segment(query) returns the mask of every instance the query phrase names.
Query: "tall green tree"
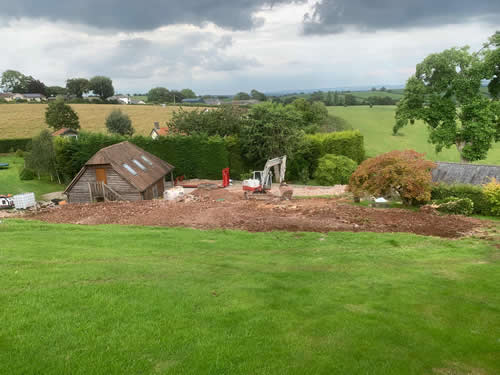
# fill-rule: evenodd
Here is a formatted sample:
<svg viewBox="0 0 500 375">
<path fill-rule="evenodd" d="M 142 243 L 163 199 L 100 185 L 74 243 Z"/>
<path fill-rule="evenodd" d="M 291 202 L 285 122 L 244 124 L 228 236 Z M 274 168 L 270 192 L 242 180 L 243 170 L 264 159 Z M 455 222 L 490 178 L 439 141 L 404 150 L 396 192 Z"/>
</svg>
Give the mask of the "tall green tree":
<svg viewBox="0 0 500 375">
<path fill-rule="evenodd" d="M 396 123 L 393 130 L 395 135 L 402 127 L 421 119 L 429 127 L 429 141 L 434 144 L 437 152 L 455 146 L 463 162 L 468 162 L 485 159 L 493 143 L 500 140 L 500 107 L 497 96 L 498 68 L 500 64 L 499 39 L 497 32 L 479 52 L 471 53 L 468 47 L 448 49 L 440 53 L 431 54 L 421 63 L 417 65 L 416 72 L 408 81 L 405 88 L 404 97 L 400 100 L 396 113 Z M 489 91 L 493 99 L 486 98 L 481 91 L 481 83 L 484 79 L 490 82 Z"/>
<path fill-rule="evenodd" d="M 132 126 L 132 122 L 128 115 L 122 112 L 122 111 L 118 109 L 111 112 L 106 119 L 106 126 L 109 132 L 115 134 L 132 136 L 135 130 Z"/>
<path fill-rule="evenodd" d="M 25 159 L 27 167 L 32 169 L 37 173 L 39 180 L 41 174 L 49 174 L 52 180 L 56 176 L 60 184 L 61 183 L 59 174 L 56 167 L 56 154 L 51 133 L 47 130 L 43 130 L 39 135 L 33 137 L 30 152 L 26 155 Z"/>
<path fill-rule="evenodd" d="M 248 112 L 247 116 L 247 120 L 241 130 L 240 138 L 243 155 L 252 165 L 263 165 L 267 159 L 285 155 L 292 157 L 300 142 L 304 134 L 296 125 L 302 121 L 302 115 L 292 106 L 287 106 L 270 102 L 266 102 L 252 106 Z"/>
<path fill-rule="evenodd" d="M 4 92 L 23 93 L 27 93 L 27 86 L 30 80 L 34 78 L 25 75 L 18 71 L 12 70 L 8 70 L 4 72 L 3 71 L 0 86 Z"/>
<path fill-rule="evenodd" d="M 68 128 L 76 130 L 80 128 L 78 115 L 76 113 L 71 107 L 70 105 L 65 104 L 63 100 L 57 100 L 48 104 L 45 115 L 46 123 L 55 130 L 64 128 Z"/>
<path fill-rule="evenodd" d="M 102 100 L 106 100 L 109 96 L 110 97 L 114 95 L 114 89 L 112 81 L 110 78 L 103 76 L 95 76 L 90 80 L 89 85 L 89 89 L 95 94 L 99 96 Z"/>
<path fill-rule="evenodd" d="M 238 92 L 233 98 L 233 100 L 250 100 L 251 98 L 251 97 L 248 93 L 242 92 Z"/>
<path fill-rule="evenodd" d="M 180 93 L 183 97 L 184 98 L 188 99 L 189 98 L 195 98 L 197 97 L 194 91 L 190 89 L 182 89 L 180 92 Z"/>
<path fill-rule="evenodd" d="M 168 89 L 163 87 L 157 87 L 150 90 L 147 95 L 147 101 L 151 103 L 166 103 L 170 102 L 170 93 Z"/>
<path fill-rule="evenodd" d="M 90 90 L 90 83 L 88 79 L 84 78 L 71 78 L 73 79 L 68 79 L 66 82 L 66 87 L 67 91 L 70 95 L 74 95 L 79 98 L 82 98 L 84 94 L 88 93 Z"/>
<path fill-rule="evenodd" d="M 47 88 L 47 96 L 51 96 L 66 95 L 68 91 L 67 90 L 65 87 L 57 86 L 50 86 L 48 87 Z"/>
<path fill-rule="evenodd" d="M 210 136 L 220 135 L 221 136 L 238 135 L 242 125 L 245 121 L 243 117 L 244 110 L 237 106 L 227 105 L 223 105 L 211 110 L 204 109 L 198 110 L 186 111 L 181 108 L 173 113 L 173 118 L 168 124 L 170 128 L 178 133 L 190 135 L 197 134 L 206 134 Z"/>
<path fill-rule="evenodd" d="M 44 83 L 38 80 L 32 79 L 27 83 L 26 89 L 26 93 L 36 93 L 41 94 L 45 96 L 48 96 L 48 92 L 47 87 Z"/>
<path fill-rule="evenodd" d="M 263 93 L 258 91 L 258 90 L 253 89 L 250 94 L 252 99 L 254 99 L 260 101 L 265 101 L 267 100 L 267 96 Z"/>
</svg>

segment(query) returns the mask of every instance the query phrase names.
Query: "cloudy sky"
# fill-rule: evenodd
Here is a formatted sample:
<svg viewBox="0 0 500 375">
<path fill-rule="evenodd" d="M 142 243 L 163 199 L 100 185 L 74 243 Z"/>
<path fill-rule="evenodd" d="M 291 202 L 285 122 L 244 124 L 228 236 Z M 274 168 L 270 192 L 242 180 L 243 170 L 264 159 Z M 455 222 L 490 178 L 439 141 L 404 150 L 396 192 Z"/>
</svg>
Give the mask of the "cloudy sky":
<svg viewBox="0 0 500 375">
<path fill-rule="evenodd" d="M 200 94 L 212 93 L 229 94 L 254 88 L 263 91 L 403 84 L 419 62 L 427 55 L 454 46 L 470 45 L 475 50 L 500 27 L 500 1 L 495 0 L 275 0 L 65 0 L 37 1 L 33 0 L 0 1 L 0 71 L 14 69 L 33 76 L 49 85 L 64 85 L 67 78 L 106 75 L 112 78 L 118 92 L 126 93 L 145 92 L 158 85 L 172 89 L 191 88 Z"/>
</svg>

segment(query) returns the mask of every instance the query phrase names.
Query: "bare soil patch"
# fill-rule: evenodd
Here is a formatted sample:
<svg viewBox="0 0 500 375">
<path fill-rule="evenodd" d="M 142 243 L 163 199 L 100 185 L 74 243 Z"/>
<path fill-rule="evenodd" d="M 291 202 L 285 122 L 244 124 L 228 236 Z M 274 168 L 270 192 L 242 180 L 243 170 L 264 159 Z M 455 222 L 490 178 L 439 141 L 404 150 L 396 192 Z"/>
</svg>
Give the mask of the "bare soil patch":
<svg viewBox="0 0 500 375">
<path fill-rule="evenodd" d="M 283 201 L 276 199 L 265 201 L 243 200 L 243 194 L 221 189 L 211 190 L 198 189 L 193 192 L 197 199 L 181 202 L 153 201 L 131 202 L 114 202 L 91 204 L 74 204 L 44 209 L 38 212 L 27 214 L 25 218 L 54 223 L 142 225 L 152 226 L 185 227 L 204 229 L 235 229 L 259 232 L 279 230 L 288 231 L 301 231 L 324 232 L 336 231 L 373 232 L 404 232 L 450 238 L 456 238 L 470 233 L 484 224 L 479 220 L 462 216 L 440 215 L 401 209 L 383 209 L 355 206 L 333 199 L 314 198 L 301 200 Z"/>
</svg>

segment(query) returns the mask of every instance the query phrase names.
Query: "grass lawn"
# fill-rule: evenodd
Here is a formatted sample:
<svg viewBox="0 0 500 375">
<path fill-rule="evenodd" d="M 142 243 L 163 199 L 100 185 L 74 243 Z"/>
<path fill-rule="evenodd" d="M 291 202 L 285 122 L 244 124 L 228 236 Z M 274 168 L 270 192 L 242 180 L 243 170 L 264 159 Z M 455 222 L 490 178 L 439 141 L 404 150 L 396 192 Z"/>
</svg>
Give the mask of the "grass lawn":
<svg viewBox="0 0 500 375">
<path fill-rule="evenodd" d="M 0 226 L 1 241 L 0 254 L 0 374 L 346 374 L 500 374 L 500 295 L 499 250 L 490 242 L 471 239 L 449 240 L 401 234 L 343 233 L 257 233 L 139 227 L 58 225 L 4 219 Z"/>
<path fill-rule="evenodd" d="M 34 180 L 26 181 L 21 181 L 19 178 L 19 171 L 24 165 L 24 159 L 11 154 L 0 154 L 0 163 L 9 163 L 10 167 L 7 169 L 0 169 L 0 194 L 16 194 L 30 192 L 34 192 L 38 200 L 43 194 L 64 190 L 65 186 L 52 182 L 51 182 L 49 177 L 43 177 L 39 181 L 36 177 Z"/>
<path fill-rule="evenodd" d="M 417 122 L 413 125 L 408 125 L 400 131 L 401 135 L 396 136 L 392 136 L 392 128 L 394 124 L 395 106 L 374 106 L 372 109 L 367 106 L 354 106 L 350 107 L 328 107 L 330 113 L 348 121 L 354 129 L 359 129 L 365 137 L 365 146 L 368 156 L 375 156 L 393 150 L 413 149 L 419 152 L 425 153 L 429 159 L 439 161 L 446 161 L 459 162 L 459 155 L 455 148 L 446 149 L 442 152 L 438 154 L 434 151 L 434 146 L 428 143 L 428 131 L 426 126 L 421 121 Z M 486 164 L 500 164 L 500 141 L 489 151 L 488 158 L 477 163 Z"/>
<path fill-rule="evenodd" d="M 154 125 L 154 122 L 159 122 L 162 126 L 172 118 L 173 112 L 179 110 L 180 107 L 168 106 L 165 107 L 149 105 L 75 104 L 70 105 L 78 114 L 80 121 L 80 125 L 83 130 L 97 132 L 107 132 L 105 125 L 105 119 L 113 109 L 119 109 L 128 114 L 130 117 L 137 134 L 144 135 L 149 135 Z M 0 105 L 0 133 L 2 138 L 30 138 L 37 134 L 42 130 L 47 128 L 45 121 L 46 104 L 4 104 Z M 185 110 L 200 109 L 199 107 L 183 107 Z"/>
</svg>

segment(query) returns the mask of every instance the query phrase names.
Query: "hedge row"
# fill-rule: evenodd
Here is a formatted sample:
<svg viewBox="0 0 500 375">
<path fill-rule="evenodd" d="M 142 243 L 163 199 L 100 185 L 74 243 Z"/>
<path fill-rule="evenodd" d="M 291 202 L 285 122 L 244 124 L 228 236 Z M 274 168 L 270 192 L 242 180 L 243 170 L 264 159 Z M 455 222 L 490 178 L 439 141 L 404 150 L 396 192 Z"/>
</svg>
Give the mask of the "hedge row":
<svg viewBox="0 0 500 375">
<path fill-rule="evenodd" d="M 230 165 L 228 161 L 228 153 L 224 139 L 219 137 L 197 136 L 176 136 L 162 137 L 156 140 L 141 136 L 129 138 L 102 134 L 81 133 L 78 139 L 58 138 L 56 142 L 56 154 L 58 169 L 66 181 L 74 177 L 85 163 L 98 151 L 102 148 L 127 140 L 175 166 L 174 174 L 178 176 L 183 175 L 187 178 L 221 179 L 221 171 Z"/>
<path fill-rule="evenodd" d="M 177 136 L 161 137 L 156 140 L 144 137 L 132 137 L 131 142 L 175 166 L 175 175 L 183 175 L 188 178 L 222 179 L 222 169 L 229 167 L 228 156 L 228 152 L 223 138 L 219 137 L 209 137 L 201 135 L 195 135 L 191 136 Z"/>
<path fill-rule="evenodd" d="M 460 184 L 451 185 L 443 184 L 437 184 L 432 187 L 431 198 L 433 200 L 443 200 L 450 197 L 465 198 L 471 199 L 474 204 L 474 209 L 472 213 L 482 215 L 491 215 L 490 206 L 481 186 Z"/>
<path fill-rule="evenodd" d="M 339 155 L 345 156 L 359 163 L 360 163 L 365 159 L 364 138 L 360 132 L 356 130 L 357 131 L 347 131 L 328 133 L 321 133 L 307 136 L 319 151 L 321 156 L 328 154 Z"/>
<path fill-rule="evenodd" d="M 5 153 L 14 152 L 18 150 L 19 149 L 25 151 L 26 151 L 29 146 L 31 142 L 31 138 L 20 138 L 16 139 L 0 139 L 0 153 Z"/>
</svg>

